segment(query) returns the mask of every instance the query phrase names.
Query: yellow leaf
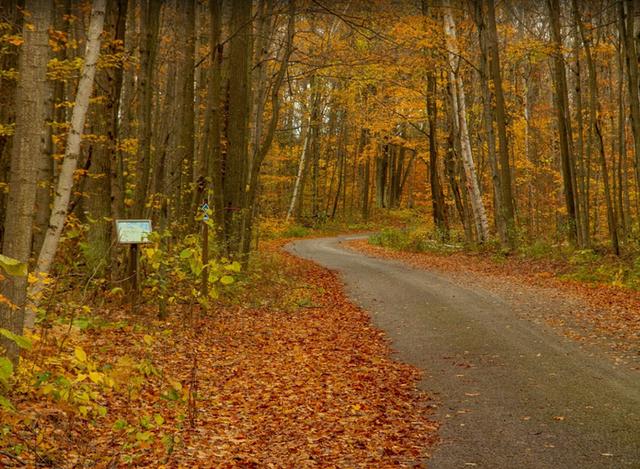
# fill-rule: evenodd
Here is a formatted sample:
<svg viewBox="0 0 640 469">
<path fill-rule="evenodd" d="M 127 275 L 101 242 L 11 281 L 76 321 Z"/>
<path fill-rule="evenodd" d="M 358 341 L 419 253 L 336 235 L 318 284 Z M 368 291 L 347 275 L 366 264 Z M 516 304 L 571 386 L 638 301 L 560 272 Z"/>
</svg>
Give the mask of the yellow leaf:
<svg viewBox="0 0 640 469">
<path fill-rule="evenodd" d="M 89 375 L 90 380 L 95 383 L 99 385 L 102 380 L 102 373 L 96 372 L 90 372 Z"/>
<path fill-rule="evenodd" d="M 87 356 L 84 350 L 80 347 L 76 347 L 74 353 L 79 362 L 84 363 L 86 362 L 87 358 Z"/>
<path fill-rule="evenodd" d="M 233 277 L 228 275 L 225 275 L 220 278 L 220 283 L 222 283 L 224 285 L 229 285 L 235 282 Z"/>
<path fill-rule="evenodd" d="M 27 276 L 27 264 L 13 258 L 0 254 L 0 266 L 8 275 L 13 276 L 20 277 Z"/>
</svg>

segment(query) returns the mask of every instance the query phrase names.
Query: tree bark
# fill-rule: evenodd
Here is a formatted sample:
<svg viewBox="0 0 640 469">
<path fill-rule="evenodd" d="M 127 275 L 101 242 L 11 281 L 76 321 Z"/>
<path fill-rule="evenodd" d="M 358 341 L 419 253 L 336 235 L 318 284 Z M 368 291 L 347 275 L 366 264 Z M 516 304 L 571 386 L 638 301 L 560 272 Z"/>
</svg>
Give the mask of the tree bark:
<svg viewBox="0 0 640 469">
<path fill-rule="evenodd" d="M 306 166 L 306 162 L 309 143 L 309 139 L 311 132 L 311 117 L 310 115 L 309 123 L 304 132 L 303 144 L 296 177 L 293 191 L 288 211 L 285 219 L 285 223 L 288 223 L 294 212 L 298 199 L 300 193 L 301 183 Z"/>
<path fill-rule="evenodd" d="M 92 275 L 103 276 L 110 268 L 113 219 L 119 217 L 118 197 L 119 199 L 116 160 L 112 156 L 117 154 L 119 127 L 119 110 L 120 90 L 122 86 L 123 69 L 121 63 L 101 70 L 96 75 L 97 88 L 103 90 L 103 99 L 97 103 L 92 111 L 94 132 L 107 139 L 93 143 L 93 158 L 88 182 L 87 214 L 89 221 L 87 240 L 88 246 L 86 251 L 87 265 Z M 109 0 L 107 5 L 105 30 L 108 34 L 107 42 L 110 54 L 117 54 L 123 52 L 124 38 L 124 20 L 126 16 L 126 0 Z"/>
<path fill-rule="evenodd" d="M 580 243 L 577 230 L 578 224 L 578 215 L 576 206 L 575 187 L 575 162 L 570 150 L 571 128 L 568 110 L 568 98 L 566 73 L 562 51 L 562 40 L 560 28 L 560 7 L 559 0 L 547 0 L 550 18 L 551 28 L 555 52 L 553 59 L 554 67 L 554 79 L 556 110 L 558 126 L 564 194 L 568 217 L 568 231 L 570 241 Z"/>
<path fill-rule="evenodd" d="M 13 79 L 0 75 L 0 124 L 7 126 L 15 123 L 16 104 L 15 99 L 17 82 Z M 16 0 L 7 0 L 0 3 L 0 15 L 9 27 L 4 32 L 9 34 L 18 33 L 22 30 L 22 14 L 17 7 L 23 3 Z M 8 132 L 0 133 L 0 183 L 8 183 L 11 160 L 11 145 L 12 137 Z M 0 70 L 5 71 L 16 70 L 18 65 L 19 51 L 18 47 L 14 47 L 5 52 L 0 58 Z M 4 228 L 2 224 L 2 214 L 6 213 L 7 195 L 4 191 L 0 191 L 0 246 L 2 245 Z"/>
<path fill-rule="evenodd" d="M 635 30 L 636 0 L 621 0 L 619 4 L 620 17 L 619 22 L 620 35 L 623 40 L 627 68 L 630 116 L 634 147 L 634 159 L 636 186 L 636 192 L 640 187 L 640 92 L 639 88 L 640 84 L 638 62 L 637 45 L 635 37 Z"/>
<path fill-rule="evenodd" d="M 202 195 L 206 186 L 206 158 L 201 158 L 196 163 L 195 142 L 195 112 L 194 79 L 196 44 L 196 17 L 195 0 L 186 0 L 180 4 L 183 17 L 182 60 L 179 73 L 181 88 L 179 92 L 180 122 L 178 129 L 179 140 L 178 145 L 178 160 L 186 170 L 186 194 L 183 194 L 182 218 L 186 220 L 192 220 L 196 207 L 201 201 Z"/>
<path fill-rule="evenodd" d="M 487 8 L 487 33 L 490 61 L 490 73 L 493 84 L 493 90 L 495 98 L 495 118 L 498 137 L 499 149 L 500 188 L 501 194 L 500 212 L 495 214 L 501 218 L 506 229 L 505 247 L 513 249 L 515 245 L 515 212 L 512 188 L 506 120 L 506 109 L 503 90 L 496 22 L 494 0 L 486 0 Z"/>
<path fill-rule="evenodd" d="M 453 109 L 458 121 L 462 152 L 462 159 L 464 168 L 466 183 L 468 190 L 479 243 L 487 242 L 489 236 L 488 223 L 485 208 L 482 199 L 472 153 L 466 114 L 466 101 L 463 81 L 459 69 L 459 54 L 458 50 L 455 25 L 451 13 L 449 1 L 445 0 L 444 5 L 445 34 L 447 41 L 450 80 L 453 86 Z"/>
<path fill-rule="evenodd" d="M 153 98 L 153 81 L 158 45 L 159 20 L 162 0 L 143 0 L 143 5 L 141 33 L 142 37 L 140 42 L 141 72 L 138 78 L 138 95 L 140 99 L 138 146 L 138 158 L 136 168 L 136 182 L 134 195 L 133 218 L 142 218 L 146 212 L 145 207 L 148 193 L 151 169 L 152 106 Z"/>
<path fill-rule="evenodd" d="M 33 218 L 38 172 L 38 156 L 46 150 L 46 138 L 49 134 L 45 130 L 48 109 L 46 98 L 48 85 L 46 75 L 49 55 L 48 30 L 52 24 L 53 2 L 49 0 L 26 0 L 25 9 L 31 14 L 30 18 L 26 21 L 22 31 L 24 43 L 19 59 L 18 69 L 20 74 L 15 102 L 16 106 L 15 130 L 10 164 L 8 201 L 4 222 L 5 231 L 2 248 L 3 254 L 27 264 L 31 255 Z M 13 309 L 5 303 L 0 302 L 0 326 L 20 335 L 23 331 L 27 293 L 27 277 L 9 277 L 0 283 L 0 295 L 5 297 L 17 308 Z M 18 350 L 14 342 L 1 338 L 0 346 L 6 349 L 7 355 L 13 362 L 17 364 Z"/>
<path fill-rule="evenodd" d="M 102 32 L 105 14 L 105 0 L 93 0 L 90 24 L 87 39 L 85 58 L 74 104 L 71 121 L 71 127 L 68 135 L 63 162 L 59 175 L 48 229 L 38 258 L 36 270 L 38 279 L 32 286 L 30 293 L 34 302 L 38 303 L 38 295 L 44 285 L 43 276 L 49 273 L 66 219 L 73 185 L 73 178 L 77 165 L 86 116 L 92 91 L 100 49 L 100 36 Z M 34 315 L 30 311 L 26 323 L 29 327 L 33 325 Z"/>
<path fill-rule="evenodd" d="M 507 225 L 505 219 L 501 214 L 503 210 L 502 205 L 502 197 L 501 178 L 496 153 L 496 145 L 495 134 L 493 125 L 494 121 L 494 115 L 490 85 L 488 33 L 483 8 L 484 1 L 479 1 L 475 3 L 475 20 L 479 35 L 480 55 L 480 68 L 479 70 L 480 86 L 482 93 L 484 136 L 487 147 L 487 157 L 491 171 L 493 186 L 494 218 L 498 234 L 502 245 L 507 247 L 509 242 Z"/>
<path fill-rule="evenodd" d="M 620 250 L 617 223 L 610 184 L 603 137 L 599 115 L 599 106 L 596 70 L 591 51 L 591 38 L 588 38 L 583 24 L 581 18 L 577 0 L 572 0 L 573 11 L 576 23 L 577 23 L 585 52 L 586 59 L 589 72 L 589 81 L 590 101 L 591 133 L 595 132 L 600 158 L 600 162 L 603 181 L 605 202 L 607 213 L 607 219 L 610 238 L 613 250 L 616 255 L 620 255 Z"/>
<path fill-rule="evenodd" d="M 229 110 L 227 132 L 228 150 L 224 173 L 224 238 L 223 243 L 228 255 L 239 255 L 241 250 L 243 212 L 246 208 L 245 203 L 245 186 L 247 179 L 249 126 L 249 114 L 251 93 L 249 79 L 249 66 L 251 55 L 251 2 L 240 1 L 231 3 L 231 18 L 230 29 L 231 35 L 228 67 L 229 71 L 228 94 L 228 104 Z"/>
</svg>

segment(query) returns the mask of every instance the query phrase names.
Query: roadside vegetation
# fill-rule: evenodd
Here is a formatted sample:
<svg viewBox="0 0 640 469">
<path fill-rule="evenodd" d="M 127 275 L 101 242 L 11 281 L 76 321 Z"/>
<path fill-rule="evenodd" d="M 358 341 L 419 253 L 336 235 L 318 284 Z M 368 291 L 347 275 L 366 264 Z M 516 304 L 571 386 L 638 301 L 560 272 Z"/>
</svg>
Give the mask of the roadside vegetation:
<svg viewBox="0 0 640 469">
<path fill-rule="evenodd" d="M 399 228 L 385 228 L 369 237 L 370 244 L 396 250 L 418 253 L 448 254 L 461 253 L 472 255 L 481 255 L 500 265 L 511 259 L 522 261 L 548 269 L 550 274 L 559 278 L 594 284 L 626 288 L 640 291 L 640 251 L 629 246 L 627 252 L 619 256 L 614 256 L 606 246 L 594 246 L 590 248 L 580 248 L 565 242 L 555 242 L 542 239 L 535 241 L 522 240 L 514 251 L 506 251 L 498 243 L 486 243 L 482 245 L 465 243 L 462 237 L 452 233 L 450 241 L 443 241 L 437 230 L 427 224 L 406 226 Z"/>
</svg>

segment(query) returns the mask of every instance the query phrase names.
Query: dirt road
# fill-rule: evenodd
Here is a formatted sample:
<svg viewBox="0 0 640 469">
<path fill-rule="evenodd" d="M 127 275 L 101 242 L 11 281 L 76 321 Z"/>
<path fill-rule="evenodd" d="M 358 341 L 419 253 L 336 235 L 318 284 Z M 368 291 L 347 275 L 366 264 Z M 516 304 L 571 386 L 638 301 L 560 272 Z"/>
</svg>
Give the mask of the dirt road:
<svg viewBox="0 0 640 469">
<path fill-rule="evenodd" d="M 290 252 L 340 272 L 348 294 L 356 304 L 369 311 L 375 324 L 387 333 L 400 359 L 424 370 L 425 374 L 420 386 L 437 400 L 436 419 L 442 422 L 440 443 L 427 466 L 436 469 L 461 468 L 640 468 L 640 372 L 617 368 L 608 357 L 583 350 L 575 343 L 538 324 L 520 318 L 500 295 L 472 286 L 459 284 L 442 274 L 412 268 L 398 262 L 371 258 L 340 245 L 354 236 L 297 241 L 287 247 Z"/>
</svg>

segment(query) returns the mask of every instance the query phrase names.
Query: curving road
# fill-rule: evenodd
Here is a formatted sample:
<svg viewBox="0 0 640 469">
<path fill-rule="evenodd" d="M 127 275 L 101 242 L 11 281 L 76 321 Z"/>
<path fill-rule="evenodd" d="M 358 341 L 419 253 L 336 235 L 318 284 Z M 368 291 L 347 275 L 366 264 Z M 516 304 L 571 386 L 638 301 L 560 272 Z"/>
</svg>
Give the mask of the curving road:
<svg viewBox="0 0 640 469">
<path fill-rule="evenodd" d="M 423 369 L 425 374 L 419 386 L 438 401 L 435 418 L 442 423 L 440 434 L 442 439 L 426 466 L 435 469 L 462 468 L 571 468 L 640 468 L 640 373 L 618 369 L 607 358 L 585 352 L 574 343 L 541 326 L 517 317 L 504 300 L 492 293 L 455 283 L 442 274 L 412 268 L 398 262 L 372 258 L 342 247 L 340 242 L 357 237 L 344 237 L 302 240 L 286 246 L 289 252 L 339 272 L 353 301 L 370 312 L 375 325 L 386 332 L 399 359 Z"/>
</svg>

